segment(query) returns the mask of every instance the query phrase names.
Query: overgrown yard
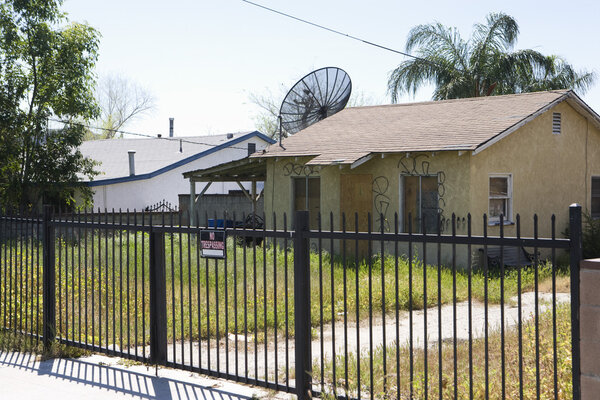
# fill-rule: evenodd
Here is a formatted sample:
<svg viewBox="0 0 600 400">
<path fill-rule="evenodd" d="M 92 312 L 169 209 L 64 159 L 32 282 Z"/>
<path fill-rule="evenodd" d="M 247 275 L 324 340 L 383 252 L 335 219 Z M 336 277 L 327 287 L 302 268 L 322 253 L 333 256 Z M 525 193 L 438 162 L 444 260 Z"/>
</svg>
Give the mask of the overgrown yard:
<svg viewBox="0 0 600 400">
<path fill-rule="evenodd" d="M 517 327 L 505 331 L 505 346 L 503 351 L 500 331 L 496 330 L 490 334 L 488 344 L 489 370 L 488 389 L 489 399 L 502 399 L 502 353 L 505 357 L 505 399 L 518 399 L 523 392 L 523 399 L 555 399 L 554 375 L 556 371 L 557 395 L 559 399 L 572 399 L 571 360 L 571 335 L 570 304 L 562 304 L 557 307 L 557 353 L 557 367 L 555 372 L 554 366 L 553 335 L 553 319 L 551 310 L 541 313 L 539 323 L 539 379 L 540 392 L 538 397 L 536 386 L 536 332 L 534 320 L 530 320 L 522 326 L 522 364 L 519 358 L 519 333 Z M 422 348 L 414 350 L 412 386 L 410 372 L 410 353 L 408 345 L 401 345 L 398 354 L 395 346 L 379 347 L 374 351 L 373 364 L 373 392 L 376 398 L 396 398 L 399 390 L 401 398 L 425 399 L 426 382 L 428 398 L 439 398 L 439 358 L 437 346 L 429 347 L 427 357 L 428 370 L 425 374 L 425 356 Z M 458 343 L 457 349 L 456 398 L 454 392 L 454 359 L 452 342 L 443 342 L 442 347 L 442 399 L 468 399 L 471 391 L 474 399 L 486 399 L 485 339 L 481 338 L 472 342 L 472 380 L 470 379 L 469 342 L 463 340 Z M 358 390 L 356 353 L 348 355 L 349 378 L 346 383 L 344 367 L 346 361 L 342 355 L 336 357 L 336 394 L 344 394 L 347 383 L 349 394 L 355 396 Z M 360 373 L 361 379 L 361 391 L 365 397 L 371 390 L 368 351 L 361 355 Z M 325 362 L 325 392 L 333 398 L 333 364 L 331 358 Z M 315 382 L 321 381 L 320 365 L 317 361 L 313 368 Z M 383 351 L 387 351 L 386 375 L 383 368 Z M 397 365 L 399 365 L 399 386 L 397 379 Z M 519 378 L 521 364 L 523 379 Z"/>
<path fill-rule="evenodd" d="M 194 339 L 247 331 L 259 338 L 274 335 L 275 327 L 279 335 L 285 334 L 286 325 L 291 337 L 294 333 L 293 250 L 270 246 L 242 247 L 229 240 L 227 261 L 200 259 L 195 235 L 166 233 L 165 237 L 166 257 L 168 333 L 170 340 Z M 78 240 L 58 238 L 56 242 L 56 284 L 58 331 L 64 337 L 105 345 L 117 344 L 122 348 L 149 342 L 149 236 L 145 233 L 117 232 L 114 236 L 94 231 L 82 232 Z M 408 259 L 376 256 L 368 263 L 343 265 L 340 258 L 332 258 L 325 251 L 311 254 L 311 276 L 312 326 L 317 327 L 322 317 L 324 323 L 343 318 L 344 309 L 349 320 L 367 318 L 371 305 L 374 312 L 393 312 L 397 307 L 403 310 L 423 308 L 424 271 L 427 277 L 427 306 L 438 305 L 438 283 L 442 305 L 453 301 L 453 270 L 447 267 L 424 266 L 417 259 L 410 263 Z M 20 318 L 29 312 L 29 325 L 41 330 L 41 246 L 36 240 L 6 241 L 2 247 L 0 298 L 0 322 L 7 318 L 15 327 L 23 323 Z M 520 275 L 517 270 L 508 271 L 502 281 L 497 275 L 487 280 L 488 299 L 491 304 L 500 302 L 502 283 L 505 299 L 535 287 L 534 268 L 523 268 Z M 467 300 L 469 291 L 469 273 L 460 269 L 456 274 L 456 301 Z M 472 298 L 484 302 L 486 279 L 481 272 L 472 272 Z M 538 268 L 540 286 L 548 288 L 552 272 L 549 263 Z M 412 296 L 409 292 L 409 277 L 412 271 Z M 569 279 L 563 276 L 558 279 L 563 283 Z"/>
</svg>

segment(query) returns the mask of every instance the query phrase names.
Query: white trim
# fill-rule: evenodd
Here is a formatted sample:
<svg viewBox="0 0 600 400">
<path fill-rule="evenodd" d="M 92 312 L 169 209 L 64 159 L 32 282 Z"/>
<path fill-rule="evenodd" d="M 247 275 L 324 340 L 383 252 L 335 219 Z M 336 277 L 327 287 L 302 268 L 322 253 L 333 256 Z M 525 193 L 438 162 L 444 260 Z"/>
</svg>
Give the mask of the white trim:
<svg viewBox="0 0 600 400">
<path fill-rule="evenodd" d="M 577 111 L 582 114 L 586 113 L 590 116 L 593 123 L 600 130 L 600 116 L 591 108 L 576 94 L 572 91 L 568 91 L 563 95 L 534 113 L 519 122 L 476 148 L 472 153 L 472 155 L 476 155 L 487 148 L 514 132 L 540 115 L 562 102 L 565 101 Z"/>
<path fill-rule="evenodd" d="M 399 174 L 399 215 L 398 222 L 399 224 L 398 228 L 398 232 L 404 232 L 404 210 L 405 206 L 404 201 L 404 178 L 403 180 L 404 175 L 403 174 Z"/>
<path fill-rule="evenodd" d="M 369 154 L 365 156 L 360 158 L 352 163 L 350 168 L 353 169 L 367 162 L 373 158 L 373 154 Z"/>
<path fill-rule="evenodd" d="M 558 98 L 524 119 L 520 121 L 503 132 L 495 136 L 483 144 L 479 146 L 474 150 L 472 154 L 475 155 L 479 153 L 494 144 L 503 139 L 523 126 L 558 104 L 564 101 L 568 98 L 568 93 Z"/>
<path fill-rule="evenodd" d="M 513 177 L 512 173 L 489 173 L 488 176 L 487 196 L 488 200 L 488 207 L 487 211 L 488 219 L 488 225 L 498 225 L 500 221 L 497 217 L 492 218 L 490 215 L 490 182 L 491 178 L 507 178 L 507 190 L 508 192 L 506 197 L 496 197 L 493 199 L 507 199 L 507 215 L 504 215 L 504 223 L 512 223 L 513 219 Z"/>
<path fill-rule="evenodd" d="M 567 97 L 567 102 L 576 110 L 581 113 L 588 113 L 591 117 L 591 119 L 596 128 L 600 129 L 600 116 L 573 92 L 571 91 L 568 98 Z"/>
</svg>

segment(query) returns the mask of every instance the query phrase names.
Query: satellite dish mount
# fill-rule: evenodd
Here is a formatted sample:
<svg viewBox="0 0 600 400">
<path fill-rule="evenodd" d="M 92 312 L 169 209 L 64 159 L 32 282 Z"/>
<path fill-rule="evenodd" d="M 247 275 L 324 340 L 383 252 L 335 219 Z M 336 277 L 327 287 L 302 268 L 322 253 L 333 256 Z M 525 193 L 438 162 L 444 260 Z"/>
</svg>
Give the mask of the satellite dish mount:
<svg viewBox="0 0 600 400">
<path fill-rule="evenodd" d="M 348 74 L 342 69 L 334 67 L 324 67 L 308 74 L 298 81 L 289 91 L 282 102 L 279 113 L 279 143 L 282 148 L 283 129 L 289 136 L 344 109 L 350 97 L 352 84 Z"/>
</svg>

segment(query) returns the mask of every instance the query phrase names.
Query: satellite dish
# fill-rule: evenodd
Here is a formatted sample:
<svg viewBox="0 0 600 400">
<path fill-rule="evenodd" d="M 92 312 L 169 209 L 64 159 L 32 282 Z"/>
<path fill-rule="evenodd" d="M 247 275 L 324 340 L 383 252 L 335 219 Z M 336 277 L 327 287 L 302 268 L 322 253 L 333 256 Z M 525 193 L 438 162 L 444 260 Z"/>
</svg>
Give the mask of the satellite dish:
<svg viewBox="0 0 600 400">
<path fill-rule="evenodd" d="M 344 109 L 350 97 L 352 85 L 349 76 L 344 70 L 334 67 L 326 67 L 311 72 L 296 83 L 287 94 L 282 103 L 279 114 L 280 124 L 280 144 L 283 128 L 289 134 L 293 134 Z"/>
</svg>

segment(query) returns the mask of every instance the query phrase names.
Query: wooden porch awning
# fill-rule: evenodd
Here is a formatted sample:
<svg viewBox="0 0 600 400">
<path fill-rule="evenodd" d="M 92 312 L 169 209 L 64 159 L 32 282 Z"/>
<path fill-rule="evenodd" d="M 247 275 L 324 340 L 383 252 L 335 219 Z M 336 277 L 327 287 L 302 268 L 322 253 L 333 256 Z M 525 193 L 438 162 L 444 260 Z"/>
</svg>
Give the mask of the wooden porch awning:
<svg viewBox="0 0 600 400">
<path fill-rule="evenodd" d="M 264 160 L 246 157 L 242 159 L 225 163 L 204 169 L 200 169 L 183 173 L 184 178 L 190 180 L 190 202 L 189 209 L 190 225 L 196 225 L 194 209 L 195 205 L 209 188 L 213 182 L 236 182 L 244 194 L 252 203 L 252 210 L 255 215 L 258 197 L 256 187 L 258 181 L 266 181 L 267 164 Z M 199 194 L 196 195 L 196 182 L 205 182 L 206 184 Z M 249 194 L 242 184 L 242 182 L 251 182 L 251 191 Z"/>
<path fill-rule="evenodd" d="M 225 163 L 204 169 L 200 169 L 183 173 L 184 179 L 190 179 L 191 182 L 218 182 L 265 181 L 267 168 L 265 160 L 247 157 L 245 158 Z"/>
</svg>

